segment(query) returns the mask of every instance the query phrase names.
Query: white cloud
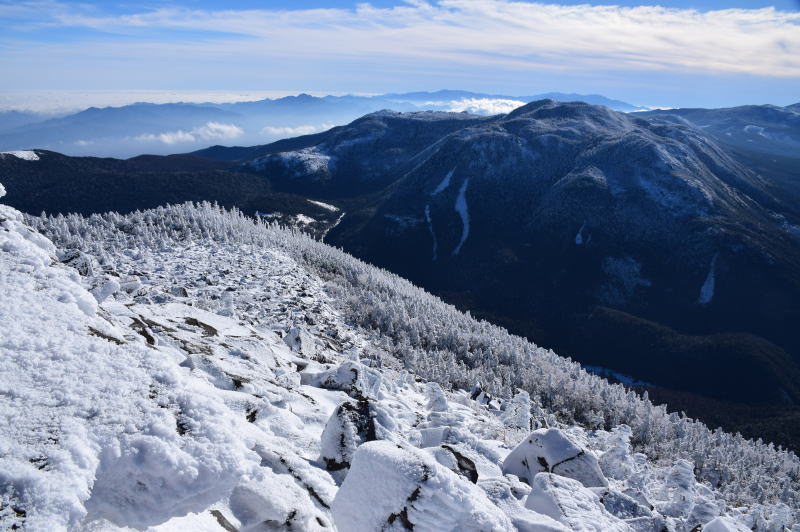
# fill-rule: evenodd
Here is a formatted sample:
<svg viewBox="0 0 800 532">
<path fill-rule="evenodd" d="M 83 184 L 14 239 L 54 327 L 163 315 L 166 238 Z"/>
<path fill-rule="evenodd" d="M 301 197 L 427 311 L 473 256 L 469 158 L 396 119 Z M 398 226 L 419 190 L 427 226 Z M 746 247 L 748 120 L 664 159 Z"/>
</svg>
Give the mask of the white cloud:
<svg viewBox="0 0 800 532">
<path fill-rule="evenodd" d="M 203 126 L 197 127 L 187 132 L 182 130 L 163 132 L 156 134 L 144 134 L 133 138 L 138 141 L 149 142 L 155 141 L 170 145 L 180 143 L 186 143 L 195 142 L 203 140 L 230 140 L 241 136 L 245 132 L 239 127 L 232 124 L 225 124 L 214 122 L 208 122 Z"/>
<path fill-rule="evenodd" d="M 460 112 L 466 111 L 470 113 L 486 115 L 506 114 L 525 104 L 525 102 L 516 100 L 504 99 L 476 98 L 466 98 L 459 100 L 454 100 L 449 103 L 449 111 Z"/>
<path fill-rule="evenodd" d="M 332 124 L 324 124 L 320 125 L 304 125 L 293 127 L 283 126 L 285 127 L 265 126 L 261 131 L 261 135 L 274 136 L 295 136 L 306 135 L 328 130 L 335 126 Z"/>
<path fill-rule="evenodd" d="M 634 7 L 548 4 L 502 0 L 442 0 L 437 3 L 416 2 L 394 8 L 378 8 L 362 3 L 355 9 L 257 10 L 225 10 L 215 11 L 168 7 L 124 16 L 97 16 L 88 11 L 54 9 L 45 24 L 94 28 L 106 32 L 145 34 L 154 29 L 179 29 L 213 32 L 205 39 L 152 43 L 173 53 L 205 52 L 221 58 L 237 54 L 260 62 L 317 57 L 387 64 L 403 65 L 468 64 L 499 69 L 633 69 L 709 71 L 783 77 L 800 75 L 800 13 L 764 9 L 731 9 L 705 12 L 649 6 Z M 136 50 L 142 51 L 142 42 L 137 42 Z"/>
</svg>

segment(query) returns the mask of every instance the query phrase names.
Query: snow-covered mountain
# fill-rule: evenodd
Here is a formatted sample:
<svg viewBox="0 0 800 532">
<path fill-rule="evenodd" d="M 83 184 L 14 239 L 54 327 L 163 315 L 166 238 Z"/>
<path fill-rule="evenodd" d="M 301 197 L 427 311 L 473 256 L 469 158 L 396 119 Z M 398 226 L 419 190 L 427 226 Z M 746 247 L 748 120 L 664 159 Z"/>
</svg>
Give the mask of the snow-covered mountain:
<svg viewBox="0 0 800 532">
<path fill-rule="evenodd" d="M 797 530 L 800 466 L 797 455 L 708 428 L 583 371 L 577 364 L 461 312 L 394 275 L 372 267 L 303 234 L 270 226 L 208 204 L 187 204 L 134 213 L 36 218 L 0 205 L 0 424 L 0 522 L 5 529 L 44 530 L 347 530 L 706 531 Z"/>
<path fill-rule="evenodd" d="M 713 135 L 719 142 L 743 149 L 781 155 L 795 154 L 800 151 L 800 103 L 790 106 L 782 107 L 770 105 L 752 105 L 718 109 L 684 108 L 642 112 L 642 116 L 654 117 L 667 121 L 673 121 L 695 125 Z"/>
</svg>

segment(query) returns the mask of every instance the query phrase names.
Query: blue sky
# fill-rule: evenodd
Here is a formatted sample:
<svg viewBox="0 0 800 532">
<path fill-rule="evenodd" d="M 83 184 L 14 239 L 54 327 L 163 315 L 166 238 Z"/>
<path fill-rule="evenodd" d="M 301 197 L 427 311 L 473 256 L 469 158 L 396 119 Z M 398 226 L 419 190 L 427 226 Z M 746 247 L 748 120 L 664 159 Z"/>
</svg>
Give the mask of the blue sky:
<svg viewBox="0 0 800 532">
<path fill-rule="evenodd" d="M 594 3 L 566 0 L 554 4 L 503 0 L 429 0 L 353 2 L 232 0 L 225 2 L 183 0 L 172 2 L 105 2 L 49 0 L 0 0 L 0 91 L 171 90 L 357 92 L 375 93 L 449 88 L 518 95 L 554 91 L 601 94 L 638 104 L 654 106 L 722 106 L 749 103 L 789 104 L 800 100 L 800 0 L 678 0 L 656 7 L 638 2 Z"/>
</svg>

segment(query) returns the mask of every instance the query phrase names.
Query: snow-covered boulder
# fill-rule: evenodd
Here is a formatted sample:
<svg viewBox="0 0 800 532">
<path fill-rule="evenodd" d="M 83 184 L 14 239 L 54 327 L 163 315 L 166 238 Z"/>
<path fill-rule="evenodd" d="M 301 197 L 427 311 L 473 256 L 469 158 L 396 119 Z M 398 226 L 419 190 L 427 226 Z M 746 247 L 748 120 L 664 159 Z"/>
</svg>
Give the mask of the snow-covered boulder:
<svg viewBox="0 0 800 532">
<path fill-rule="evenodd" d="M 530 482 L 539 472 L 549 472 L 576 480 L 588 487 L 604 487 L 609 484 L 602 472 L 594 455 L 563 431 L 554 428 L 535 430 L 513 450 L 504 461 L 502 469 L 504 473 L 510 473 Z"/>
<path fill-rule="evenodd" d="M 730 518 L 726 517 L 716 517 L 716 518 L 704 525 L 701 532 L 750 532 L 750 529 Z"/>
<path fill-rule="evenodd" d="M 442 446 L 427 449 L 434 457 L 438 463 L 473 483 L 477 483 L 479 475 L 475 462 L 460 450 L 451 445 L 440 445 Z"/>
<path fill-rule="evenodd" d="M 632 528 L 622 520 L 614 516 L 606 510 L 598 495 L 575 480 L 548 473 L 538 473 L 532 481 L 532 490 L 526 501 L 525 507 L 536 512 L 543 514 L 566 525 L 570 529 L 576 532 L 633 532 Z"/>
<path fill-rule="evenodd" d="M 228 502 L 231 515 L 239 523 L 234 523 L 239 532 L 271 530 L 332 530 L 332 525 L 329 510 L 335 491 L 327 474 L 287 450 L 280 439 L 264 441 L 253 449 L 261 458 L 261 467 L 249 481 L 238 486 L 233 491 Z"/>
<path fill-rule="evenodd" d="M 636 500 L 629 496 L 616 490 L 609 488 L 592 488 L 592 491 L 598 495 L 605 508 L 613 515 L 623 520 L 634 519 L 644 517 L 648 518 L 652 516 L 651 510 L 641 504 Z"/>
<path fill-rule="evenodd" d="M 517 486 L 518 481 L 512 480 L 516 478 L 510 475 L 481 480 L 478 485 L 484 490 L 490 501 L 503 511 L 511 520 L 516 529 L 521 532 L 567 532 L 571 529 L 550 517 L 525 508 L 518 499 Z M 531 489 L 526 484 L 522 485 L 528 488 L 528 493 Z"/>
<path fill-rule="evenodd" d="M 317 353 L 319 347 L 314 337 L 304 329 L 299 327 L 292 327 L 284 338 L 284 342 L 294 351 L 304 356 L 304 357 L 313 359 Z"/>
<path fill-rule="evenodd" d="M 489 500 L 483 490 L 440 465 L 432 456 L 424 451 L 383 441 L 364 443 L 356 452 L 349 474 L 340 488 L 332 505 L 332 512 L 336 526 L 349 532 L 370 532 L 376 530 L 387 530 L 488 531 L 515 530 L 511 520 Z"/>
<path fill-rule="evenodd" d="M 378 398 L 382 381 L 382 376 L 378 371 L 355 361 L 346 361 L 338 366 L 320 373 L 302 375 L 302 383 L 333 390 L 342 390 L 355 399 L 370 398 Z"/>
<path fill-rule="evenodd" d="M 249 483 L 235 487 L 229 499 L 230 511 L 239 523 L 238 532 L 260 531 L 267 529 L 295 528 L 301 530 L 330 530 L 330 525 L 325 517 L 308 499 L 308 494 L 287 475 L 277 475 L 267 468 L 259 472 L 258 477 Z"/>
<path fill-rule="evenodd" d="M 97 261 L 91 256 L 77 250 L 70 250 L 61 254 L 61 261 L 66 264 L 76 269 L 83 277 L 92 277 L 97 269 Z"/>
<path fill-rule="evenodd" d="M 91 289 L 92 296 L 93 295 L 98 303 L 101 303 L 109 297 L 120 290 L 120 285 L 115 278 L 109 278 L 101 281 Z"/>
<path fill-rule="evenodd" d="M 365 442 L 373 441 L 377 439 L 374 415 L 367 400 L 344 402 L 336 408 L 326 424 L 321 437 L 320 450 L 320 458 L 330 472 L 348 468 L 358 447 Z"/>
<path fill-rule="evenodd" d="M 394 440 L 397 430 L 397 424 L 390 411 L 382 407 L 374 401 L 363 397 L 357 400 L 349 400 L 337 406 L 326 424 L 321 436 L 320 449 L 320 458 L 328 470 L 333 472 L 348 468 L 358 447 L 363 443 L 383 439 Z"/>
</svg>

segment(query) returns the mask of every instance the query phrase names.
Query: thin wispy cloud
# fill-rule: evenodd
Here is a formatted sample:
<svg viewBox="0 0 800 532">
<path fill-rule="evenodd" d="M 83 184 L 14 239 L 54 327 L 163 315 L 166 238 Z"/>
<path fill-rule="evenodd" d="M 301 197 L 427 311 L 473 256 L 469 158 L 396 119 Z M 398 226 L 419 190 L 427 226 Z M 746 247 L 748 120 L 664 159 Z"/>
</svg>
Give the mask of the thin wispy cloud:
<svg viewBox="0 0 800 532">
<path fill-rule="evenodd" d="M 497 0 L 444 0 L 435 4 L 419 2 L 407 6 L 381 9 L 364 4 L 352 10 L 340 9 L 210 11 L 171 7 L 133 14 L 105 16 L 90 11 L 80 12 L 52 2 L 27 5 L 39 12 L 35 25 L 89 28 L 106 32 L 141 33 L 156 30 L 189 30 L 209 33 L 204 38 L 173 36 L 172 45 L 201 51 L 225 43 L 222 51 L 265 57 L 306 57 L 310 53 L 326 56 L 361 58 L 377 57 L 482 64 L 489 62 L 509 68 L 570 68 L 697 69 L 771 76 L 800 76 L 800 13 L 779 12 L 771 8 L 752 10 L 734 9 L 704 12 L 657 7 L 571 6 Z M 25 6 L 6 7 L 19 17 Z"/>
<path fill-rule="evenodd" d="M 288 137 L 293 136 L 306 135 L 325 131 L 334 127 L 334 124 L 327 124 L 315 125 L 302 125 L 294 127 L 288 126 L 266 126 L 261 129 L 261 134 L 266 136 L 275 137 Z"/>
<path fill-rule="evenodd" d="M 360 91 L 375 92 L 455 87 L 523 94 L 553 90 L 576 92 L 598 91 L 646 105 L 674 104 L 669 91 L 685 98 L 687 85 L 718 95 L 725 93 L 735 77 L 740 99 L 779 94 L 780 101 L 793 97 L 792 85 L 800 76 L 800 13 L 767 8 L 702 11 L 651 6 L 632 7 L 552 4 L 502 0 L 467 0 L 415 1 L 389 9 L 360 4 L 350 9 L 222 10 L 194 9 L 178 5 L 119 14 L 102 5 L 67 4 L 54 1 L 0 2 L 0 22 L 7 31 L 0 38 L 0 71 L 11 73 L 9 88 L 78 88 L 88 86 L 116 89 L 146 88 L 193 89 L 266 88 L 279 90 Z"/>
</svg>

